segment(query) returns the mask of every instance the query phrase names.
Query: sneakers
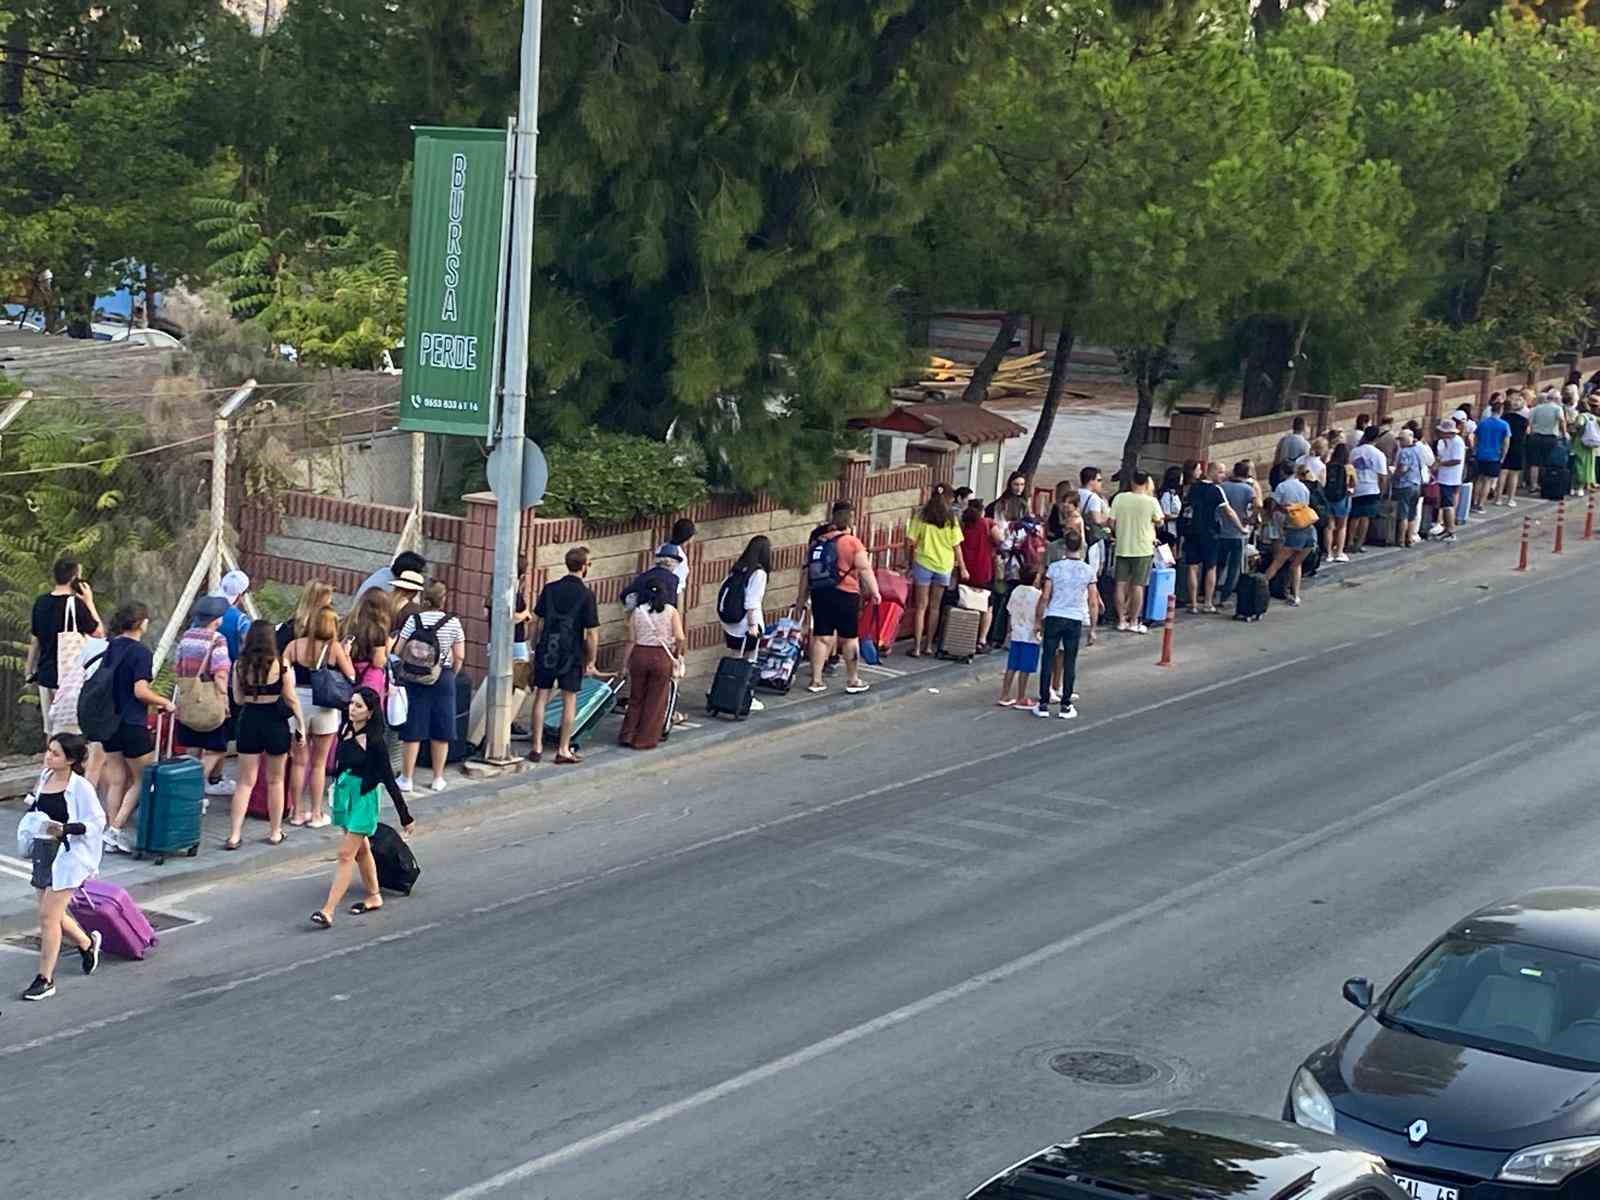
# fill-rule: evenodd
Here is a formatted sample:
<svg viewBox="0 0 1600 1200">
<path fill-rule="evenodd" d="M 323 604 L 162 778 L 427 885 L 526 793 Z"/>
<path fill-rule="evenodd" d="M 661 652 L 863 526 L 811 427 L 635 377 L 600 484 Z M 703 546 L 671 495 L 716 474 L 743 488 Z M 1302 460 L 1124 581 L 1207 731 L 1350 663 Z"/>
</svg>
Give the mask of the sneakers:
<svg viewBox="0 0 1600 1200">
<path fill-rule="evenodd" d="M 1506 506 L 1513 509 L 1518 507 L 1517 501 L 1514 499 L 1510 499 L 1501 502 Z"/>
<path fill-rule="evenodd" d="M 1033 710 L 1033 715 L 1038 718 L 1047 719 L 1051 716 L 1048 706 L 1042 705 L 1036 705 Z"/>
<path fill-rule="evenodd" d="M 83 974 L 92 975 L 98 967 L 100 961 L 102 941 L 102 934 L 98 931 L 91 931 L 89 935 L 91 942 L 90 948 L 79 950 Z"/>
<path fill-rule="evenodd" d="M 398 776 L 396 782 L 400 791 L 404 793 L 411 793 L 414 789 L 414 784 L 411 776 Z"/>
<path fill-rule="evenodd" d="M 1066 704 L 1059 713 L 1058 719 L 1070 721 L 1076 719 L 1078 715 L 1076 708 L 1070 704 Z"/>
<path fill-rule="evenodd" d="M 448 785 L 445 778 L 442 776 L 436 778 L 432 781 L 431 790 L 435 793 L 439 793 L 445 791 Z"/>
<path fill-rule="evenodd" d="M 1133 629 L 1127 622 L 1119 622 L 1117 626 L 1117 632 L 1129 632 Z"/>
<path fill-rule="evenodd" d="M 1049 692 L 1051 703 L 1059 703 L 1062 699 L 1062 695 L 1059 689 L 1052 687 Z"/>
<path fill-rule="evenodd" d="M 1080 696 L 1078 692 L 1074 691 L 1069 698 L 1069 702 L 1074 703 L 1079 700 Z"/>
<path fill-rule="evenodd" d="M 207 782 L 204 791 L 207 796 L 231 796 L 236 790 L 236 781 L 224 778 L 215 782 Z"/>
<path fill-rule="evenodd" d="M 1138 622 L 1129 627 L 1130 632 L 1140 635 L 1144 635 L 1149 633 L 1149 629 L 1143 622 Z"/>
<path fill-rule="evenodd" d="M 758 712 L 765 711 L 765 704 L 758 698 L 752 698 L 749 711 L 754 712 Z"/>
<path fill-rule="evenodd" d="M 1299 607 L 1301 603 L 1300 597 L 1296 596 L 1290 596 L 1287 601 L 1287 604 L 1291 607 Z"/>
<path fill-rule="evenodd" d="M 1331 561 L 1335 563 L 1348 564 L 1351 560 L 1348 554 L 1342 552 L 1339 554 L 1334 556 Z"/>
<path fill-rule="evenodd" d="M 1445 526 L 1441 523 L 1437 523 L 1428 530 L 1428 537 L 1437 537 L 1442 536 L 1445 532 Z"/>
<path fill-rule="evenodd" d="M 54 995 L 56 991 L 53 981 L 46 979 L 42 976 L 36 976 L 31 984 L 21 995 L 21 999 L 25 1001 L 41 1001 Z"/>
<path fill-rule="evenodd" d="M 135 849 L 132 838 L 123 830 L 107 827 L 104 836 L 104 847 L 115 853 L 132 854 Z"/>
<path fill-rule="evenodd" d="M 332 825 L 331 816 L 326 813 L 322 815 L 314 818 L 308 822 L 308 827 L 318 829 L 327 827 Z"/>
</svg>

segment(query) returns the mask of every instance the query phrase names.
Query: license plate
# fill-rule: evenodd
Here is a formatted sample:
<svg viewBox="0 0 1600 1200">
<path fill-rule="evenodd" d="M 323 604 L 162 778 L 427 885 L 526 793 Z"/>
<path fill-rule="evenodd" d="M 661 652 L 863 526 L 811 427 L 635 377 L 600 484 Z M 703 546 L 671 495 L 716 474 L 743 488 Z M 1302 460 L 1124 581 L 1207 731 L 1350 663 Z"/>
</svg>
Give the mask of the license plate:
<svg viewBox="0 0 1600 1200">
<path fill-rule="evenodd" d="M 1399 1187 L 1415 1200 L 1459 1200 L 1459 1192 L 1457 1188 L 1420 1181 L 1396 1175 L 1394 1178 Z"/>
</svg>

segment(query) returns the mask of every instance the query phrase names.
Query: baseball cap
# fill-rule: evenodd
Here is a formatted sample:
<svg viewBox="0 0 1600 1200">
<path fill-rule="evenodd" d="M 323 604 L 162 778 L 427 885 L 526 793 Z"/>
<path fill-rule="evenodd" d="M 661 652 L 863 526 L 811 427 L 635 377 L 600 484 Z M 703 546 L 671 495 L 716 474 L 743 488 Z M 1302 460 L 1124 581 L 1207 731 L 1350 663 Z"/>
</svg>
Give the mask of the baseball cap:
<svg viewBox="0 0 1600 1200">
<path fill-rule="evenodd" d="M 250 584 L 249 577 L 241 570 L 236 569 L 228 572 L 222 577 L 219 590 L 223 599 L 232 602 L 249 590 Z"/>
<path fill-rule="evenodd" d="M 225 615 L 229 607 L 228 602 L 218 596 L 208 596 L 200 597 L 191 610 L 190 619 L 192 627 L 202 626 Z"/>
<path fill-rule="evenodd" d="M 669 559 L 675 561 L 683 561 L 683 555 L 680 547 L 671 543 L 663 543 L 657 547 L 654 557 L 658 559 Z"/>
</svg>

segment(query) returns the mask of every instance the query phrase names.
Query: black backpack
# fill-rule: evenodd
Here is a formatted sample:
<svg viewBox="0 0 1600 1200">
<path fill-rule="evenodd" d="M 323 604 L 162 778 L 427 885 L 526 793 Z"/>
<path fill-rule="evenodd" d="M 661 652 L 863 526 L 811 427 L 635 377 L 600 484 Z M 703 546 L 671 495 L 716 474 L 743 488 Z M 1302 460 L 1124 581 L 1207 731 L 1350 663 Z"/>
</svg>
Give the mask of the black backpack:
<svg viewBox="0 0 1600 1200">
<path fill-rule="evenodd" d="M 731 571 L 722 584 L 718 594 L 717 609 L 719 619 L 726 625 L 738 624 L 744 620 L 747 612 L 745 601 L 747 587 L 752 574 L 751 570 L 743 568 L 736 568 Z"/>
<path fill-rule="evenodd" d="M 78 700 L 78 723 L 83 735 L 88 741 L 104 743 L 114 737 L 121 724 L 121 715 L 115 694 L 115 664 L 106 661 L 109 650 L 89 660 L 85 665 L 86 671 L 101 663 L 101 668 L 88 675 L 81 688 Z"/>
<path fill-rule="evenodd" d="M 1329 504 L 1336 504 L 1350 494 L 1350 473 L 1342 466 L 1328 466 L 1328 481 L 1322 485 L 1322 494 L 1327 497 Z"/>
<path fill-rule="evenodd" d="M 839 534 L 830 534 L 813 543 L 809 551 L 807 569 L 808 590 L 813 593 L 838 587 L 840 582 L 839 562 L 837 542 Z"/>
<path fill-rule="evenodd" d="M 544 617 L 540 638 L 535 651 L 537 664 L 545 672 L 557 675 L 567 674 L 578 665 L 581 631 L 578 627 L 578 615 L 584 603 L 580 597 L 568 612 L 560 612 L 552 604 Z"/>
</svg>

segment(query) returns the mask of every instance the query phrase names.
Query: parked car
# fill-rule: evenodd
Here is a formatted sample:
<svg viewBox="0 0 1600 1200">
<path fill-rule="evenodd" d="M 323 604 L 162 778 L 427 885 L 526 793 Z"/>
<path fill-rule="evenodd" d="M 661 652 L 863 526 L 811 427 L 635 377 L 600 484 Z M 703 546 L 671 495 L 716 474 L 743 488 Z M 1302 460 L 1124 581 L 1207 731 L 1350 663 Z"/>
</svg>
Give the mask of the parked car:
<svg viewBox="0 0 1600 1200">
<path fill-rule="evenodd" d="M 1195 1110 L 1155 1113 L 1108 1121 L 1063 1143 L 1045 1148 L 1001 1172 L 968 1195 L 968 1200 L 1316 1200 L 1408 1200 L 1378 1157 L 1337 1138 L 1262 1117 Z"/>
<path fill-rule="evenodd" d="M 1283 1116 L 1307 1128 L 1336 1133 L 1382 1155 L 1414 1200 L 1572 1200 L 1600 1198 L 1600 888 L 1565 887 L 1539 890 L 1493 904 L 1463 919 L 1427 948 L 1379 996 L 1364 977 L 1346 981 L 1343 995 L 1363 1013 L 1343 1037 L 1313 1053 L 1293 1077 Z"/>
</svg>

